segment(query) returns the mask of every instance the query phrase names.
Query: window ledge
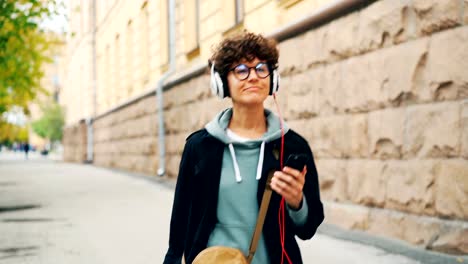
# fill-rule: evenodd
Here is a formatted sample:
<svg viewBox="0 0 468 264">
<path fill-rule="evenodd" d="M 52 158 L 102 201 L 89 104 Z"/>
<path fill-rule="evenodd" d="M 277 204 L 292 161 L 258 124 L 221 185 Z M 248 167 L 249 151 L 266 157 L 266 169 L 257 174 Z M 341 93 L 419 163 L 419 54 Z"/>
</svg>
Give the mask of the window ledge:
<svg viewBox="0 0 468 264">
<path fill-rule="evenodd" d="M 282 8 L 286 8 L 285 9 L 289 8 L 294 5 L 298 2 L 302 1 L 300 0 L 278 0 L 278 6 Z"/>
<path fill-rule="evenodd" d="M 197 47 L 186 53 L 187 60 L 189 60 L 189 61 L 194 59 L 198 57 L 199 57 L 200 53 L 200 48 L 198 45 Z"/>
<path fill-rule="evenodd" d="M 234 35 L 244 30 L 244 25 L 242 20 L 241 22 L 229 28 L 225 31 L 222 33 L 223 37 L 226 37 Z"/>
<path fill-rule="evenodd" d="M 161 73 L 162 73 L 166 72 L 169 68 L 169 63 L 168 62 L 164 63 L 164 64 L 160 66 Z"/>
</svg>

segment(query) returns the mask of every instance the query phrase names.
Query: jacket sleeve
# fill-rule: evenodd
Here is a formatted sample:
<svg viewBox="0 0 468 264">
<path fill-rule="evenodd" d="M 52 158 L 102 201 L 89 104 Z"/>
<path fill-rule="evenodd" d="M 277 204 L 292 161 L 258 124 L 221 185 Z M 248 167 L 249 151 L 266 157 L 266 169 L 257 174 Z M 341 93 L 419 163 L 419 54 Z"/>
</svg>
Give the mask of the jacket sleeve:
<svg viewBox="0 0 468 264">
<path fill-rule="evenodd" d="M 192 145 L 189 139 L 185 145 L 180 164 L 176 187 L 175 191 L 170 224 L 169 247 L 164 260 L 164 264 L 180 264 L 184 252 L 185 236 L 188 223 L 188 217 L 190 205 L 191 189 L 189 188 L 190 184 L 191 174 L 193 172 L 192 165 Z"/>
<path fill-rule="evenodd" d="M 309 239 L 313 237 L 318 227 L 322 222 L 324 218 L 324 214 L 323 207 L 320 197 L 320 192 L 318 179 L 318 175 L 314 160 L 313 154 L 309 146 L 306 144 L 307 148 L 305 150 L 306 153 L 310 158 L 307 163 L 307 173 L 305 177 L 305 183 L 303 188 L 303 192 L 307 201 L 308 211 L 307 219 L 304 225 L 299 225 L 295 226 L 295 232 L 298 237 L 302 239 Z"/>
</svg>

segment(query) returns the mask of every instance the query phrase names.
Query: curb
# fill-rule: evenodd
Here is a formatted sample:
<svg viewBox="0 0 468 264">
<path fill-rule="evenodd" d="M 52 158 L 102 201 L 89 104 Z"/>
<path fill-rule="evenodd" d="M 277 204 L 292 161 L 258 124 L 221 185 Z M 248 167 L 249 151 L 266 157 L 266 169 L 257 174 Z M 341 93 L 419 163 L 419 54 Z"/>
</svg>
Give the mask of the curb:
<svg viewBox="0 0 468 264">
<path fill-rule="evenodd" d="M 468 255 L 455 256 L 427 250 L 399 240 L 372 235 L 362 231 L 352 230 L 346 230 L 334 225 L 322 223 L 319 227 L 317 232 L 324 235 L 330 236 L 335 238 L 372 246 L 379 248 L 391 253 L 402 255 L 425 264 L 464 263 L 468 263 Z"/>
</svg>

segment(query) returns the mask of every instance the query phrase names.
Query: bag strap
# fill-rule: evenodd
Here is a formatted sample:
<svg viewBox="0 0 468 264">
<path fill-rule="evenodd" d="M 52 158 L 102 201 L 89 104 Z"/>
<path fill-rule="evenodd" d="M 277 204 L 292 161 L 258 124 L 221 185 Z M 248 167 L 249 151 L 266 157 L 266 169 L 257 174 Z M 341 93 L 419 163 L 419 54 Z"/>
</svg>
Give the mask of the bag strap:
<svg viewBox="0 0 468 264">
<path fill-rule="evenodd" d="M 262 232 L 262 230 L 266 214 L 269 204 L 272 192 L 272 190 L 270 186 L 271 180 L 275 171 L 271 170 L 268 174 L 268 177 L 266 182 L 265 191 L 264 191 L 261 204 L 254 233 L 252 237 L 252 238 L 249 250 L 249 254 L 247 257 L 247 262 L 250 264 L 256 251 L 259 239 Z"/>
</svg>

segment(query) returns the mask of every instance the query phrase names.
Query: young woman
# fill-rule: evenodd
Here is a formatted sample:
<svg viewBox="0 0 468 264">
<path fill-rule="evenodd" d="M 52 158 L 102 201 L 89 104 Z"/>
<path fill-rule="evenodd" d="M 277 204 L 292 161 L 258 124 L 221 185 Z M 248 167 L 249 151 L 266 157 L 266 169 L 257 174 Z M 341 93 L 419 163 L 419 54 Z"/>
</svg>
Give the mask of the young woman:
<svg viewBox="0 0 468 264">
<path fill-rule="evenodd" d="M 191 263 L 200 251 L 208 247 L 218 245 L 237 248 L 247 255 L 257 219 L 259 208 L 269 172 L 275 170 L 270 186 L 273 191 L 259 243 L 252 263 L 302 263 L 301 255 L 295 237 L 310 239 L 324 218 L 323 207 L 320 200 L 318 178 L 312 152 L 306 140 L 289 128 L 272 112 L 264 108 L 264 100 L 279 88 L 277 68 L 279 54 L 275 41 L 254 33 L 244 32 L 243 34 L 223 40 L 216 49 L 209 62 L 211 70 L 214 93 L 221 97 L 230 97 L 233 106 L 221 112 L 201 130 L 195 132 L 187 138 L 180 165 L 174 200 L 170 229 L 169 246 L 164 263 L 180 263 L 183 255 L 186 263 Z M 285 159 L 291 154 L 300 154 L 307 156 L 308 160 L 305 166 L 298 170 L 286 166 L 280 169 L 280 159 L 282 155 Z M 285 202 L 284 221 L 279 221 L 280 208 L 283 197 Z M 284 244 L 282 242 L 280 228 L 284 228 Z M 282 135 L 285 142 L 282 146 Z"/>
</svg>

